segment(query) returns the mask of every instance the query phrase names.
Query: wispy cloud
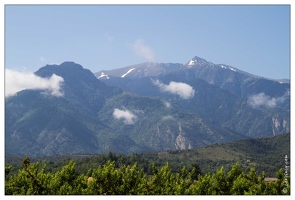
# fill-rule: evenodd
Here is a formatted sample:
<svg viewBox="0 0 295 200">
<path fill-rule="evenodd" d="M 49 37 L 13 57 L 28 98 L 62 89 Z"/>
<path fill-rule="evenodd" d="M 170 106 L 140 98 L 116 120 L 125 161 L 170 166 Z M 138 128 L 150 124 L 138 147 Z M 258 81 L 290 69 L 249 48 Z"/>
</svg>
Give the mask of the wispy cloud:
<svg viewBox="0 0 295 200">
<path fill-rule="evenodd" d="M 108 42 L 112 42 L 114 38 L 114 37 L 110 35 L 107 33 L 105 33 L 104 36 L 107 40 Z"/>
<path fill-rule="evenodd" d="M 47 61 L 45 57 L 43 56 L 42 56 L 38 59 L 42 62 L 46 62 Z"/>
<path fill-rule="evenodd" d="M 44 78 L 37 76 L 33 73 L 29 72 L 21 72 L 9 69 L 5 69 L 5 96 L 7 97 L 15 95 L 18 92 L 26 89 L 37 90 L 45 90 L 49 91 L 51 95 L 61 97 L 59 96 L 63 96 L 62 92 L 60 87 L 62 82 L 64 81 L 63 78 L 54 74 L 49 78 Z"/>
<path fill-rule="evenodd" d="M 145 58 L 146 60 L 150 62 L 154 62 L 155 61 L 155 57 L 153 49 L 149 46 L 145 44 L 143 39 L 137 39 L 132 45 L 132 49 L 135 53 L 136 54 L 141 57 Z"/>
<path fill-rule="evenodd" d="M 137 119 L 137 116 L 135 115 L 130 111 L 126 109 L 125 110 L 121 110 L 117 108 L 115 108 L 113 113 L 113 117 L 116 119 L 123 119 L 125 124 L 134 124 L 136 119 Z"/>
<path fill-rule="evenodd" d="M 180 97 L 184 99 L 188 99 L 193 97 L 195 93 L 195 90 L 189 85 L 185 83 L 179 82 L 177 82 L 171 81 L 168 86 L 164 84 L 158 80 L 154 81 L 155 80 L 152 80 L 153 84 L 159 87 L 161 91 L 179 95 Z"/>
<path fill-rule="evenodd" d="M 277 106 L 278 103 L 283 103 L 287 98 L 290 94 L 290 91 L 287 91 L 283 96 L 275 98 L 269 96 L 262 92 L 262 93 L 257 94 L 253 95 L 248 98 L 248 104 L 253 107 L 256 108 L 263 106 L 272 108 Z"/>
</svg>

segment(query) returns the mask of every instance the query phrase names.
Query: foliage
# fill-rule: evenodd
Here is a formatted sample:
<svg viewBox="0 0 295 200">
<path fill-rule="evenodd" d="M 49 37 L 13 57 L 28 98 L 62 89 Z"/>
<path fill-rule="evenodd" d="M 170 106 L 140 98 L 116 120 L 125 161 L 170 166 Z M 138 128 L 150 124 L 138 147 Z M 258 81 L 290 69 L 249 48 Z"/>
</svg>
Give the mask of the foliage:
<svg viewBox="0 0 295 200">
<path fill-rule="evenodd" d="M 268 138 L 252 139 L 237 141 L 225 144 L 217 144 L 211 145 L 201 148 L 186 150 L 169 150 L 165 152 L 154 153 L 150 152 L 143 153 L 141 157 L 159 164 L 158 166 L 163 165 L 163 163 L 168 162 L 172 170 L 179 171 L 182 165 L 186 165 L 188 167 L 196 162 L 201 169 L 203 173 L 213 173 L 223 165 L 224 170 L 230 170 L 232 165 L 239 162 L 242 169 L 248 173 L 253 166 L 259 174 L 264 171 L 266 177 L 275 177 L 278 170 L 284 166 L 284 159 L 285 155 L 290 155 L 290 133 L 286 133 L 278 136 Z M 160 154 L 160 160 L 158 157 Z"/>
<path fill-rule="evenodd" d="M 168 150 L 165 152 L 151 152 L 139 153 L 131 155 L 117 154 L 110 152 L 106 154 L 88 155 L 60 155 L 36 158 L 31 158 L 32 162 L 38 162 L 42 165 L 46 164 L 46 170 L 50 172 L 56 172 L 62 169 L 62 166 L 66 165 L 70 160 L 74 160 L 77 164 L 76 169 L 77 172 L 86 174 L 89 169 L 94 169 L 98 167 L 98 165 L 105 165 L 108 160 L 114 161 L 116 169 L 126 165 L 133 165 L 137 163 L 138 168 L 143 169 L 147 175 L 152 175 L 152 162 L 157 167 L 162 167 L 168 162 L 172 173 L 179 173 L 184 165 L 189 170 L 196 168 L 194 179 L 197 180 L 198 174 L 213 173 L 223 165 L 225 171 L 229 171 L 236 162 L 239 162 L 241 168 L 248 173 L 253 166 L 260 175 L 263 171 L 266 177 L 275 177 L 278 170 L 284 166 L 284 155 L 290 155 L 290 133 L 268 138 L 244 140 L 226 144 L 218 144 L 212 145 L 202 148 L 187 150 Z M 22 167 L 21 163 L 22 159 L 21 157 L 17 157 L 5 156 L 5 163 L 7 167 L 11 165 L 7 177 L 11 176 L 17 173 Z"/>
<path fill-rule="evenodd" d="M 190 195 L 255 195 L 259 194 L 264 195 L 277 195 L 290 194 L 290 177 L 285 177 L 281 168 L 277 173 L 277 181 L 266 183 L 264 172 L 258 177 L 254 168 L 251 169 L 249 173 L 245 173 L 240 167 L 238 163 L 232 166 L 231 170 L 226 173 L 222 167 L 212 174 L 208 173 L 204 175 L 198 174 L 197 180 L 193 179 L 196 169 L 189 170 L 184 166 L 179 173 L 173 174 L 167 162 L 163 167 L 159 168 L 152 164 L 152 175 L 148 176 L 143 170 L 138 168 L 137 164 L 131 165 L 124 165 L 117 169 L 114 161 L 107 161 L 105 165 L 100 165 L 95 169 L 89 169 L 86 175 L 82 173 L 78 173 L 76 169 L 76 163 L 71 160 L 60 170 L 54 173 L 50 172 L 46 172 L 46 164 L 40 170 L 38 162 L 32 164 L 27 156 L 23 161 L 23 168 L 16 174 L 10 177 L 5 180 L 5 194 L 8 195 Z M 7 167 L 4 172 L 9 173 L 9 167 Z"/>
</svg>

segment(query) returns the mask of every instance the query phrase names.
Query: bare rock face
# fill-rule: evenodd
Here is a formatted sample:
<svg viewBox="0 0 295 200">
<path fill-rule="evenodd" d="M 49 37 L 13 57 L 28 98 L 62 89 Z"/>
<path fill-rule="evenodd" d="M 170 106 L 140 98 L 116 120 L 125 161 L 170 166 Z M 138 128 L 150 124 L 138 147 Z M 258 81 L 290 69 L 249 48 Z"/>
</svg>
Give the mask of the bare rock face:
<svg viewBox="0 0 295 200">
<path fill-rule="evenodd" d="M 185 133 L 182 129 L 181 125 L 179 124 L 178 126 L 179 130 L 179 134 L 176 139 L 176 144 L 175 142 L 176 149 L 182 150 L 187 149 L 191 149 L 191 147 L 189 139 L 188 140 L 185 136 L 184 137 Z"/>
<path fill-rule="evenodd" d="M 291 131 L 290 130 L 290 126 L 289 122 L 285 119 L 281 118 L 272 117 L 272 124 L 273 122 L 272 132 L 274 137 L 277 133 L 282 131 L 283 130 L 287 132 Z"/>
</svg>

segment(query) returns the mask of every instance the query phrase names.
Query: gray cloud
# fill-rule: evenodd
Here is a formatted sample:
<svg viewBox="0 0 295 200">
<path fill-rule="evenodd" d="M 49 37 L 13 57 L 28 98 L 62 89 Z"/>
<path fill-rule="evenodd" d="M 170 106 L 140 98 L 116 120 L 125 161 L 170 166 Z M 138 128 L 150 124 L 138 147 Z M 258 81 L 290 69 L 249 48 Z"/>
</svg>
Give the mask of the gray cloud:
<svg viewBox="0 0 295 200">
<path fill-rule="evenodd" d="M 20 72 L 8 69 L 6 69 L 5 72 L 5 96 L 7 97 L 15 95 L 18 92 L 26 89 L 35 90 L 45 90 L 49 91 L 51 95 L 59 97 L 64 95 L 63 94 L 60 87 L 62 82 L 64 81 L 63 78 L 54 74 L 49 78 L 44 78 L 37 76 L 33 73 L 29 72 Z"/>
<path fill-rule="evenodd" d="M 168 84 L 170 85 L 166 85 L 162 83 L 158 80 L 154 81 L 152 79 L 153 84 L 159 87 L 161 91 L 179 95 L 180 97 L 184 99 L 188 99 L 193 97 L 195 93 L 195 90 L 189 85 L 185 83 L 180 82 L 176 82 L 172 81 Z"/>
<path fill-rule="evenodd" d="M 253 107 L 256 108 L 263 106 L 272 108 L 277 106 L 278 103 L 283 103 L 287 98 L 290 94 L 290 90 L 283 95 L 283 96 L 275 98 L 273 97 L 271 97 L 262 92 L 263 93 L 255 94 L 253 95 L 248 98 L 248 104 Z"/>
<path fill-rule="evenodd" d="M 150 62 L 154 62 L 155 61 L 155 57 L 154 52 L 152 48 L 144 44 L 144 40 L 142 39 L 137 39 L 132 45 L 132 49 L 135 53 L 136 54 L 141 57 L 145 58 L 146 60 Z"/>
<path fill-rule="evenodd" d="M 125 110 L 121 110 L 117 108 L 115 108 L 113 113 L 113 117 L 116 119 L 123 119 L 125 124 L 134 124 L 136 119 L 137 119 L 137 116 L 135 115 L 130 111 L 126 109 Z"/>
</svg>

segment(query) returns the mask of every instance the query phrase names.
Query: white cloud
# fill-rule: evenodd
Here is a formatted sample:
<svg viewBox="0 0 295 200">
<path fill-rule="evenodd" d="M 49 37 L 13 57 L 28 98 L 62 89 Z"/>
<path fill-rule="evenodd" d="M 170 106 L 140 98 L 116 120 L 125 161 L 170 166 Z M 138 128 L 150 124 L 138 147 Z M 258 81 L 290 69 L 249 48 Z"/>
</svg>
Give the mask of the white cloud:
<svg viewBox="0 0 295 200">
<path fill-rule="evenodd" d="M 142 39 L 138 39 L 133 43 L 132 47 L 133 51 L 138 55 L 144 58 L 148 61 L 150 62 L 154 62 L 155 60 L 154 52 L 152 48 L 144 44 L 144 40 Z"/>
<path fill-rule="evenodd" d="M 116 119 L 124 119 L 124 123 L 127 124 L 134 124 L 134 123 L 137 118 L 137 116 L 135 115 L 130 111 L 126 109 L 124 110 L 122 110 L 115 108 L 113 113 L 113 117 Z"/>
<path fill-rule="evenodd" d="M 271 108 L 276 107 L 278 103 L 283 103 L 290 94 L 290 90 L 283 95 L 283 96 L 275 98 L 273 98 L 269 96 L 262 92 L 263 93 L 255 94 L 253 95 L 248 98 L 248 104 L 255 108 L 262 106 L 269 107 Z"/>
<path fill-rule="evenodd" d="M 153 84 L 159 87 L 161 91 L 179 95 L 180 97 L 184 99 L 188 99 L 193 97 L 195 93 L 195 90 L 189 85 L 185 83 L 180 82 L 176 82 L 172 81 L 168 84 L 170 85 L 166 85 L 162 83 L 158 80 L 154 81 L 153 80 Z"/>
<path fill-rule="evenodd" d="M 5 96 L 7 97 L 15 95 L 18 92 L 26 89 L 37 90 L 47 90 L 49 91 L 51 95 L 61 97 L 59 96 L 63 96 L 62 92 L 60 90 L 61 83 L 64 81 L 63 78 L 54 74 L 49 78 L 43 78 L 35 75 L 34 73 L 30 72 L 22 72 L 16 71 L 9 69 L 5 69 Z"/>
<path fill-rule="evenodd" d="M 164 99 L 163 104 L 164 104 L 166 108 L 170 108 L 171 107 L 171 103 L 165 100 Z"/>
<path fill-rule="evenodd" d="M 169 115 L 165 115 L 167 116 L 162 117 L 162 120 L 175 120 L 173 116 Z"/>
</svg>

